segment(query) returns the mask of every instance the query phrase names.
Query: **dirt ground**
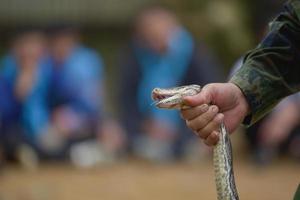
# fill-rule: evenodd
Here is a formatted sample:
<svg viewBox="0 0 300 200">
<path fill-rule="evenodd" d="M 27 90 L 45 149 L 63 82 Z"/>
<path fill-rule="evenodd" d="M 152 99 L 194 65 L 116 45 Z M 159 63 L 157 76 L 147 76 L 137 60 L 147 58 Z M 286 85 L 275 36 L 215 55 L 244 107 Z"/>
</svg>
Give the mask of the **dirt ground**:
<svg viewBox="0 0 300 200">
<path fill-rule="evenodd" d="M 216 200 L 216 195 L 211 156 L 207 159 L 192 163 L 181 163 L 158 165 L 151 164 L 139 161 L 132 161 L 111 165 L 103 166 L 88 170 L 78 169 L 66 164 L 55 165 L 49 164 L 42 166 L 36 171 L 26 171 L 17 167 L 9 167 L 0 172 L 0 200 L 155 200 Z M 245 151 L 245 144 L 241 134 L 234 134 L 232 138 L 234 149 L 234 167 L 237 186 L 241 200 L 291 200 L 300 181 L 300 163 L 285 159 L 279 160 L 270 166 L 262 168 L 258 168 L 250 162 Z"/>
<path fill-rule="evenodd" d="M 204 163 L 153 165 L 137 161 L 110 166 L 103 166 L 96 169 L 84 170 L 79 170 L 67 165 L 51 165 L 43 166 L 38 171 L 30 172 L 14 167 L 9 168 L 4 170 L 0 176 L 0 200 L 120 200 L 151 200 L 155 199 L 160 200 L 216 200 L 216 192 L 213 178 L 212 163 L 208 162 Z M 236 180 L 241 200 L 291 200 L 296 188 L 300 181 L 300 167 L 299 163 L 294 163 L 290 161 L 277 163 L 267 168 L 257 168 L 248 162 L 237 159 L 235 161 L 235 170 Z"/>
</svg>

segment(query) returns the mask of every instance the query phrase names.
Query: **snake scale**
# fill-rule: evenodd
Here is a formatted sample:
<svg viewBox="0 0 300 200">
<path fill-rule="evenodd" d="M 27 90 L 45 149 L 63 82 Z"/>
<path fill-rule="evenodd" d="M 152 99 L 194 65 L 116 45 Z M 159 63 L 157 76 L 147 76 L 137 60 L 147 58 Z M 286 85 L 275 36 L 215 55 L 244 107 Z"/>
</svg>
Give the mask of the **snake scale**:
<svg viewBox="0 0 300 200">
<path fill-rule="evenodd" d="M 213 151 L 213 159 L 215 176 L 215 180 L 217 192 L 217 196 L 218 200 L 237 200 L 239 199 L 235 183 L 234 173 L 233 168 L 232 151 L 231 142 L 229 136 L 225 127 L 223 123 L 222 123 L 219 130 L 219 139 L 218 143 L 214 146 Z M 186 86 L 177 87 L 171 88 L 157 88 L 153 89 L 152 94 L 152 98 L 156 101 L 155 105 L 159 108 L 168 109 L 183 109 L 190 108 L 184 104 L 183 97 L 187 96 L 191 96 L 200 93 L 201 89 L 200 85 L 188 85 Z"/>
</svg>

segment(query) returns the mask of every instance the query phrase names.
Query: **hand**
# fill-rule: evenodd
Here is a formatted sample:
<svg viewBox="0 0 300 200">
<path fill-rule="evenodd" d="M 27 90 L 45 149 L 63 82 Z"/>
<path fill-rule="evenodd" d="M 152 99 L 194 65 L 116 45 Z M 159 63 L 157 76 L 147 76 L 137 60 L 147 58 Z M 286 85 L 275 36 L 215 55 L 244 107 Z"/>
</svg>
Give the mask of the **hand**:
<svg viewBox="0 0 300 200">
<path fill-rule="evenodd" d="M 194 96 L 185 97 L 185 104 L 193 108 L 181 110 L 181 115 L 186 121 L 187 126 L 193 130 L 200 138 L 202 138 L 207 145 L 211 146 L 217 143 L 218 139 L 218 132 L 220 124 L 224 121 L 225 125 L 227 129 L 230 133 L 234 131 L 242 121 L 249 111 L 249 107 L 247 102 L 243 94 L 239 88 L 235 85 L 231 83 L 213 83 L 205 86 L 200 93 Z"/>
<path fill-rule="evenodd" d="M 63 136 L 68 137 L 74 133 L 82 128 L 84 123 L 84 118 L 73 110 L 73 109 L 67 106 L 62 106 L 58 108 L 57 108 L 53 111 L 52 118 L 53 119 L 52 122 L 55 127 L 59 133 Z"/>
</svg>

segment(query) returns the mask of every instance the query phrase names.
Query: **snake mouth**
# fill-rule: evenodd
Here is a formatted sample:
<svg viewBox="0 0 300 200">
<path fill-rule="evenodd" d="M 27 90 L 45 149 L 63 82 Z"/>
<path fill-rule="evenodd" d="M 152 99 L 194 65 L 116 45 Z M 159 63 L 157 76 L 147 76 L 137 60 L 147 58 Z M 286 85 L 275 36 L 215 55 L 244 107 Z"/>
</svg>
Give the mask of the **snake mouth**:
<svg viewBox="0 0 300 200">
<path fill-rule="evenodd" d="M 173 95 L 158 94 L 158 93 L 153 92 L 152 94 L 152 98 L 155 102 L 159 102 L 168 98 L 172 97 Z"/>
<path fill-rule="evenodd" d="M 152 99 L 154 100 L 153 104 L 157 107 L 159 108 L 172 109 L 177 108 L 179 106 L 178 104 L 180 100 L 176 94 L 165 94 L 157 93 L 153 92 L 152 95 Z"/>
<path fill-rule="evenodd" d="M 182 108 L 183 102 L 184 101 L 183 97 L 187 96 L 191 96 L 196 94 L 200 92 L 201 88 L 200 86 L 196 85 L 190 85 L 188 86 L 184 86 L 169 88 L 166 89 L 162 88 L 154 88 L 152 92 L 152 98 L 155 102 L 154 103 L 155 106 L 159 108 L 172 109 L 178 109 Z"/>
<path fill-rule="evenodd" d="M 154 100 L 153 104 L 158 107 L 163 107 L 163 105 L 165 105 L 168 101 L 169 98 L 172 98 L 172 95 L 167 95 L 157 94 L 153 93 L 152 95 L 152 99 Z"/>
</svg>

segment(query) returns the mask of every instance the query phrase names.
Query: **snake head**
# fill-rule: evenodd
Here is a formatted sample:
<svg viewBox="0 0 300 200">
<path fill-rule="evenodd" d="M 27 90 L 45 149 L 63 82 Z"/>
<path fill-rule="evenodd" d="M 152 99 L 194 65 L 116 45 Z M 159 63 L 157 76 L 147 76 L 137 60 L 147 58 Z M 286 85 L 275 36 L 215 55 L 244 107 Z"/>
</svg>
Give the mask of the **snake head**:
<svg viewBox="0 0 300 200">
<path fill-rule="evenodd" d="M 180 109 L 184 106 L 183 97 L 196 95 L 197 94 L 201 91 L 201 87 L 198 85 L 186 85 L 188 86 L 184 86 L 169 88 L 154 88 L 152 92 L 152 98 L 155 102 L 155 104 L 158 108 L 171 109 Z"/>
</svg>

